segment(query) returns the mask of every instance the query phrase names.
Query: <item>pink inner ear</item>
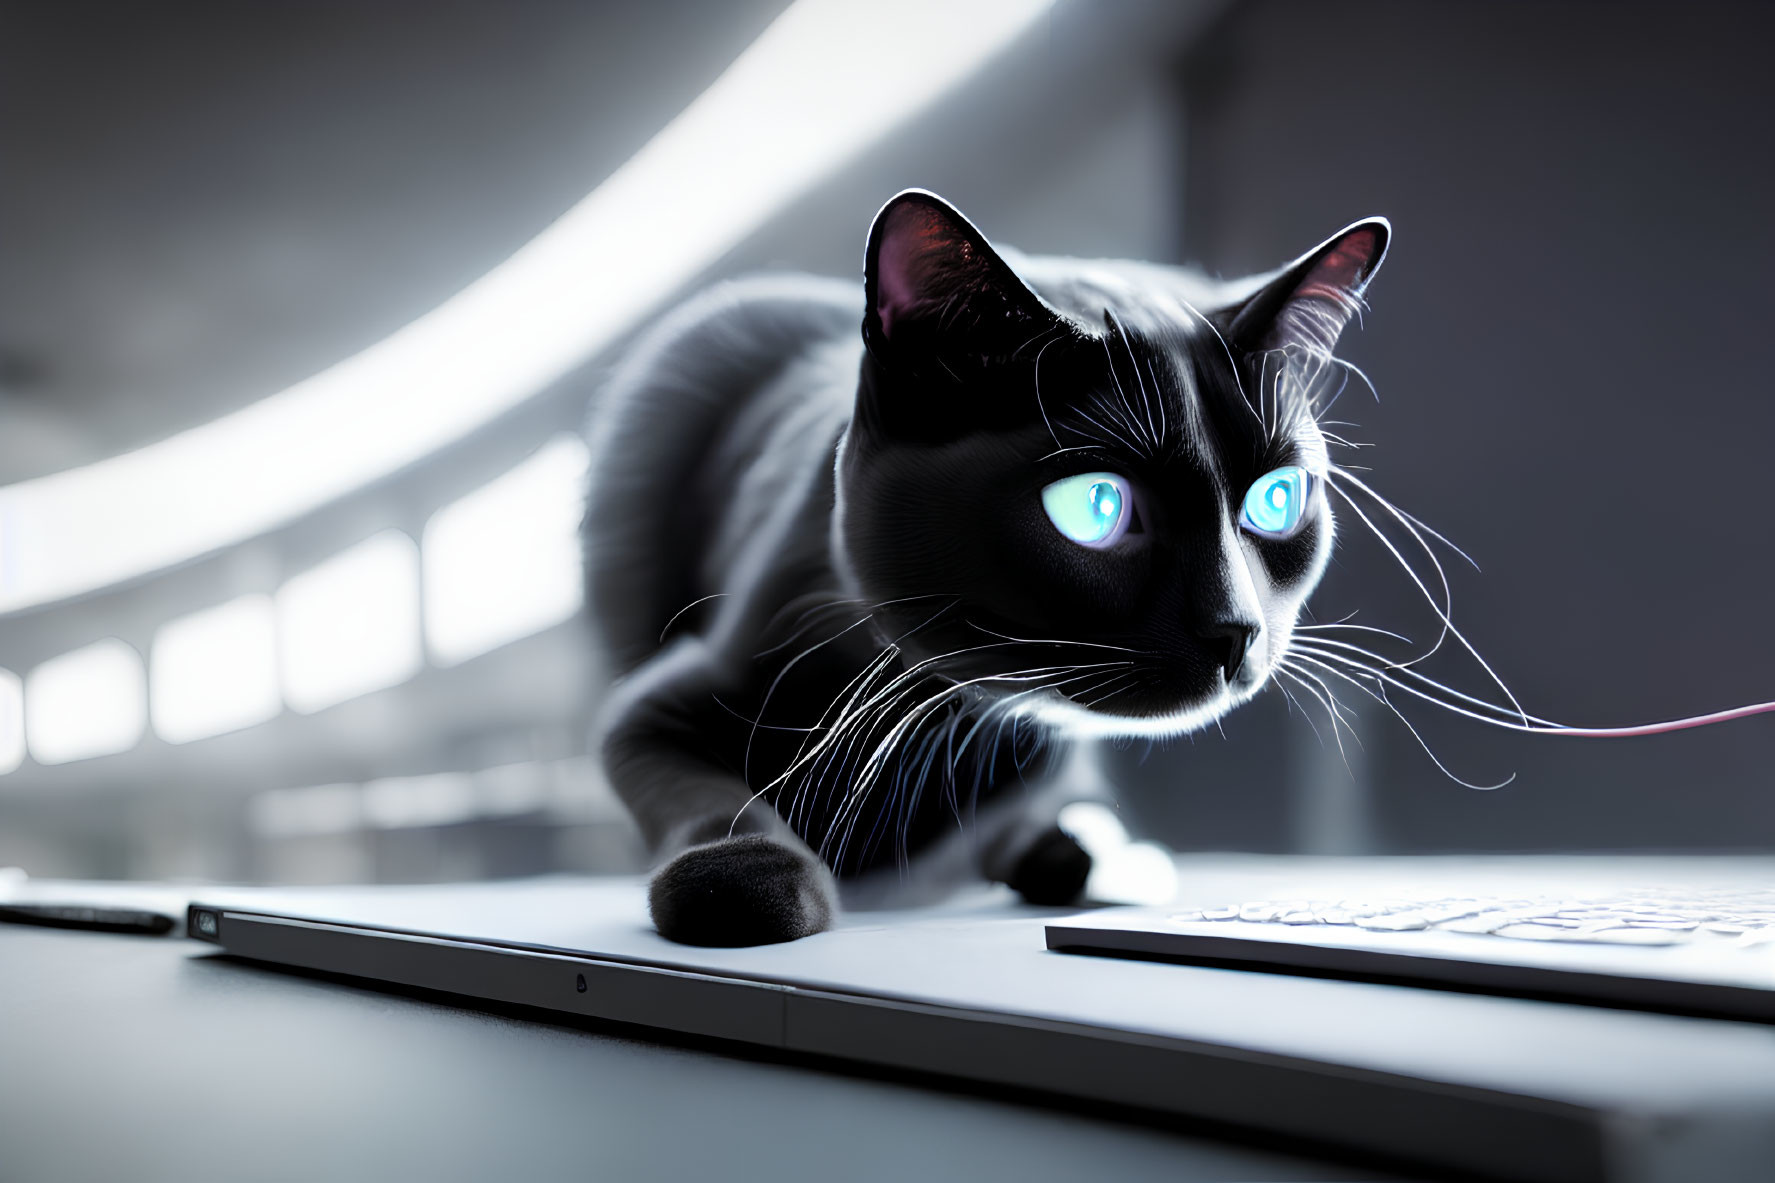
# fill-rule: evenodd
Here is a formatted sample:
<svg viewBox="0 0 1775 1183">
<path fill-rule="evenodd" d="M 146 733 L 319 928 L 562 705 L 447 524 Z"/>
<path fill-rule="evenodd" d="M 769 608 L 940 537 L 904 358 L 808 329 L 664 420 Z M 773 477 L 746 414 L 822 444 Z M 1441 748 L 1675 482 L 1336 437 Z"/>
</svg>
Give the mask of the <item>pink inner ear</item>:
<svg viewBox="0 0 1775 1183">
<path fill-rule="evenodd" d="M 1371 229 L 1360 229 L 1348 235 L 1316 263 L 1306 279 L 1297 290 L 1297 296 L 1328 298 L 1341 301 L 1360 291 L 1364 274 L 1376 248 L 1376 235 Z"/>
<path fill-rule="evenodd" d="M 968 257 L 967 242 L 958 240 L 953 228 L 931 208 L 908 202 L 891 211 L 882 233 L 877 256 L 876 313 L 884 333 L 891 337 L 896 320 L 915 310 L 921 304 L 944 301 L 944 293 L 934 290 L 954 267 L 945 267 Z"/>
<path fill-rule="evenodd" d="M 891 336 L 896 316 L 915 302 L 916 296 L 909 273 L 911 266 L 911 251 L 907 243 L 899 237 L 889 237 L 882 242 L 878 258 L 877 314 L 884 333 Z"/>
<path fill-rule="evenodd" d="M 1360 306 L 1360 294 L 1378 242 L 1375 231 L 1361 228 L 1346 236 L 1317 261 L 1277 316 L 1265 348 L 1280 348 L 1296 344 L 1318 353 L 1330 354 L 1346 325 Z"/>
</svg>

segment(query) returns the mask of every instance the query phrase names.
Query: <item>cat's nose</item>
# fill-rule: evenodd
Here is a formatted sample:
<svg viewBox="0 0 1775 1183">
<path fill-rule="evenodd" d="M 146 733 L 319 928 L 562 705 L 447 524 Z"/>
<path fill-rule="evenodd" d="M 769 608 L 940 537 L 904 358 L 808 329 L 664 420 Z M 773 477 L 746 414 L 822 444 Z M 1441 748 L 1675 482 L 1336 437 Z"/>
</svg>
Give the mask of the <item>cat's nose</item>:
<svg viewBox="0 0 1775 1183">
<path fill-rule="evenodd" d="M 1260 624 L 1242 620 L 1220 621 L 1200 634 L 1213 653 L 1219 647 L 1218 657 L 1227 685 L 1233 684 L 1244 665 L 1253 643 L 1261 631 Z"/>
</svg>

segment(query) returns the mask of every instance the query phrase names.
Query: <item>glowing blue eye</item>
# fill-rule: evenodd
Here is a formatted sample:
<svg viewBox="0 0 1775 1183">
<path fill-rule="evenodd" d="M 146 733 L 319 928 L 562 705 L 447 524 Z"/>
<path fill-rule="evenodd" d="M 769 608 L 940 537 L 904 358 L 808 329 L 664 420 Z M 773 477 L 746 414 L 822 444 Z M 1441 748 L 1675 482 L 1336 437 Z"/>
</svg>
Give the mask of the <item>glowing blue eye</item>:
<svg viewBox="0 0 1775 1183">
<path fill-rule="evenodd" d="M 1241 508 L 1241 525 L 1250 532 L 1266 536 L 1281 537 L 1292 533 L 1299 524 L 1305 512 L 1311 488 L 1309 473 L 1297 466 L 1286 466 L 1272 471 L 1259 478 L 1247 491 Z"/>
<path fill-rule="evenodd" d="M 1108 473 L 1088 473 L 1062 479 L 1045 486 L 1041 496 L 1044 509 L 1055 527 L 1069 539 L 1082 545 L 1099 548 L 1108 546 L 1120 538 L 1125 531 L 1129 517 L 1127 483 L 1123 477 Z"/>
</svg>

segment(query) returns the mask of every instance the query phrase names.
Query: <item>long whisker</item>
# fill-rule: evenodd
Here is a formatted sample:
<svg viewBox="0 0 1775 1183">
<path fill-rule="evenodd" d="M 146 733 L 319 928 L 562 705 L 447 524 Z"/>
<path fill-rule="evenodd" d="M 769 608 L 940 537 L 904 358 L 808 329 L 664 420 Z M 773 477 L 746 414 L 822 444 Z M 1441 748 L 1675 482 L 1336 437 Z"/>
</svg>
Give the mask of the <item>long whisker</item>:
<svg viewBox="0 0 1775 1183">
<path fill-rule="evenodd" d="M 1047 349 L 1063 337 L 1056 336 L 1045 343 L 1037 353 L 1033 368 L 1033 379 L 1036 402 L 1044 423 L 1057 449 L 1064 450 L 1045 407 L 1041 394 L 1040 379 L 1040 366 Z"/>
<path fill-rule="evenodd" d="M 1151 657 L 1161 656 L 1154 652 L 1105 643 L 1063 639 L 1023 638 L 1002 633 L 972 621 L 968 621 L 969 626 L 978 631 L 1005 641 L 1023 644 L 1062 647 L 1077 647 L 1109 650 Z"/>
<path fill-rule="evenodd" d="M 982 645 L 942 654 L 917 663 L 898 675 L 859 708 L 847 704 L 838 721 L 827 735 L 812 751 L 794 761 L 788 769 L 754 795 L 755 799 L 780 784 L 802 767 L 842 740 L 847 730 L 855 728 L 861 734 L 860 722 L 871 717 L 880 717 L 889 712 L 911 692 L 914 683 L 935 662 L 1000 645 Z M 1047 671 L 1043 670 L 1007 675 L 990 675 L 946 687 L 920 705 L 927 706 L 948 695 L 979 683 L 997 680 L 1013 681 Z M 890 740 L 905 728 L 905 724 L 921 712 L 916 709 L 902 718 L 890 735 Z M 1047 667 L 1052 670 L 1067 671 L 1086 667 L 1074 666 Z"/>
<path fill-rule="evenodd" d="M 717 592 L 699 598 L 690 602 L 678 610 L 670 617 L 661 631 L 657 642 L 663 644 L 667 635 L 679 619 L 687 612 L 706 602 L 730 594 L 725 592 Z"/>
<path fill-rule="evenodd" d="M 1095 437 L 1089 432 L 1073 429 L 1077 434 L 1086 438 L 1096 438 L 1102 442 L 1118 445 L 1138 454 L 1142 449 L 1119 432 L 1107 426 L 1088 413 L 1081 407 L 1075 405 L 1070 409 L 1072 413 L 1089 424 L 1102 434 Z"/>
<path fill-rule="evenodd" d="M 1445 572 L 1436 556 L 1428 551 L 1427 544 L 1413 532 L 1413 537 L 1428 556 L 1442 590 L 1442 602 L 1438 603 L 1417 572 L 1391 540 L 1334 479 L 1327 479 L 1326 485 L 1346 503 L 1395 560 L 1424 597 L 1438 617 L 1441 626 L 1435 641 L 1410 661 L 1415 662 L 1426 660 L 1440 650 L 1452 628 L 1452 592 Z M 1328 478 L 1357 480 L 1343 469 L 1334 467 L 1327 474 Z M 1409 523 L 1405 528 L 1411 533 Z"/>
<path fill-rule="evenodd" d="M 1100 445 L 1080 445 L 1069 447 L 1062 447 L 1037 458 L 1037 464 L 1057 456 L 1076 452 L 1095 451 L 1100 451 Z"/>
<path fill-rule="evenodd" d="M 1303 719 L 1312 730 L 1322 747 L 1324 743 L 1322 735 L 1306 709 L 1284 683 L 1278 681 L 1273 683 L 1290 705 L 1291 711 L 1298 709 Z"/>
<path fill-rule="evenodd" d="M 1481 714 L 1444 701 L 1395 676 L 1394 667 L 1374 668 L 1342 656 L 1344 663 L 1383 682 L 1451 712 L 1501 729 L 1530 734 L 1596 738 L 1620 738 L 1664 734 L 1775 712 L 1775 702 L 1757 703 L 1701 715 L 1638 725 L 1610 727 L 1577 727 L 1523 716 L 1531 721 L 1523 723 Z M 1496 704 L 1486 704 L 1494 711 L 1518 715 Z M 1333 657 L 1332 653 L 1321 653 L 1320 657 Z"/>
<path fill-rule="evenodd" d="M 1103 702 L 1140 682 L 1143 671 L 1137 668 L 1108 677 L 1106 681 L 1082 691 L 1075 692 L 1074 696 L 1085 708 L 1093 707 Z"/>
<path fill-rule="evenodd" d="M 1142 432 L 1135 409 L 1117 373 L 1113 355 L 1109 346 L 1109 340 L 1106 336 L 1101 339 L 1109 369 L 1109 374 L 1125 413 L 1120 416 L 1134 435 L 1141 436 Z M 1104 400 L 1101 404 L 1108 410 L 1114 405 Z M 1119 325 L 1114 325 L 1115 331 L 1120 332 Z M 1136 449 L 1142 452 L 1146 449 Z"/>
<path fill-rule="evenodd" d="M 807 745 L 813 740 L 811 734 L 801 745 L 784 777 L 769 783 L 752 795 L 746 806 L 762 797 L 805 762 L 817 759 L 823 745 L 829 751 L 850 726 L 857 713 L 852 710 L 856 699 L 867 693 L 880 675 L 890 667 L 899 654 L 897 647 L 888 646 L 839 691 L 816 724 L 816 728 L 824 727 L 826 719 L 835 708 L 839 711 L 837 719 L 811 751 Z M 813 790 L 814 778 L 805 776 L 795 793 L 786 816 L 791 828 L 795 828 L 795 814 Z"/>
<path fill-rule="evenodd" d="M 728 704 L 717 695 L 711 694 L 711 699 L 722 709 L 737 720 L 744 722 L 755 729 L 780 732 L 806 733 L 817 731 L 818 727 L 805 727 L 762 723 L 760 719 L 748 716 Z"/>
<path fill-rule="evenodd" d="M 1133 411 L 1117 379 L 1114 386 L 1120 400 L 1119 404 L 1105 397 L 1094 398 L 1093 405 L 1101 410 L 1105 416 L 1124 429 L 1129 434 L 1118 437 L 1130 451 L 1145 452 L 1144 441 L 1137 442 L 1141 434 L 1141 428 L 1133 417 Z M 1113 365 L 1110 373 L 1114 380 Z"/>
<path fill-rule="evenodd" d="M 1294 665 L 1294 672 L 1315 684 L 1323 691 L 1336 721 L 1342 724 L 1349 733 L 1352 741 L 1359 747 L 1363 745 L 1353 723 L 1354 713 L 1334 692 L 1329 683 L 1319 676 L 1299 665 Z"/>
<path fill-rule="evenodd" d="M 1444 545 L 1451 551 L 1465 561 L 1476 571 L 1481 571 L 1480 565 L 1457 544 L 1407 511 L 1401 509 L 1371 487 L 1354 477 L 1344 473 L 1350 482 L 1399 519 Z"/>
<path fill-rule="evenodd" d="M 1342 721 L 1337 709 L 1324 691 L 1322 682 L 1316 685 L 1306 677 L 1304 670 L 1290 663 L 1280 663 L 1276 670 L 1293 681 L 1321 704 L 1331 722 L 1334 742 L 1347 769 L 1350 769 L 1347 752 L 1343 744 L 1340 729 Z"/>
<path fill-rule="evenodd" d="M 1320 427 L 1323 434 L 1324 427 L 1337 425 L 1323 418 L 1335 405 L 1349 385 L 1350 374 L 1347 369 L 1340 369 L 1340 378 L 1337 388 L 1322 402 L 1316 394 L 1311 409 L 1314 420 Z M 1330 438 L 1329 433 L 1324 433 Z"/>
<path fill-rule="evenodd" d="M 1514 772 L 1503 781 L 1493 785 L 1481 785 L 1466 780 L 1454 774 L 1436 754 L 1414 724 L 1386 695 L 1384 685 L 1378 690 L 1366 686 L 1338 668 L 1312 658 L 1303 658 L 1358 687 L 1389 709 L 1407 729 L 1428 757 L 1447 778 L 1464 787 L 1478 791 L 1493 791 L 1505 787 L 1515 780 Z"/>
<path fill-rule="evenodd" d="M 855 598 L 838 598 L 826 599 L 807 608 L 798 616 L 790 634 L 775 645 L 757 652 L 754 656 L 760 659 L 780 651 L 798 640 L 820 622 L 808 618 L 846 607 L 869 615 L 884 608 L 926 599 L 947 599 L 959 602 L 959 598 L 952 593 L 923 593 L 881 601 L 871 601 Z M 774 621 L 766 631 L 774 629 Z"/>
<path fill-rule="evenodd" d="M 1157 403 L 1159 415 L 1159 439 L 1164 440 L 1169 438 L 1168 416 L 1163 391 L 1152 365 L 1152 360 L 1149 356 L 1146 363 L 1148 374 L 1152 379 L 1154 391 L 1158 394 Z"/>
<path fill-rule="evenodd" d="M 871 612 L 832 636 L 802 651 L 784 665 L 771 682 L 759 706 L 758 719 L 762 720 L 777 689 L 796 664 L 813 653 L 874 618 Z M 923 628 L 954 606 L 959 600 L 951 597 L 951 602 L 941 607 L 926 620 L 890 643 L 896 647 L 900 641 Z M 758 729 L 756 724 L 749 735 L 742 762 L 742 775 L 749 778 L 752 754 Z M 929 597 L 917 596 L 882 603 L 880 607 Z"/>
<path fill-rule="evenodd" d="M 1132 344 L 1124 327 L 1117 323 L 1116 330 L 1135 374 L 1142 404 L 1144 422 L 1152 443 L 1155 454 L 1161 449 L 1163 434 L 1153 420 L 1153 411 L 1152 400 L 1140 371 L 1139 359 L 1135 355 Z"/>
<path fill-rule="evenodd" d="M 1376 403 L 1381 402 L 1378 390 L 1373 382 L 1361 368 L 1343 358 L 1333 355 L 1328 360 L 1342 370 L 1347 377 L 1353 375 L 1359 379 L 1367 389 Z M 1328 403 L 1326 410 L 1331 409 Z"/>
<path fill-rule="evenodd" d="M 1397 560 L 1441 620 L 1443 629 L 1436 642 L 1425 652 L 1408 664 L 1426 659 L 1436 651 L 1447 636 L 1453 636 L 1499 688 L 1527 725 L 1527 715 L 1507 685 L 1485 660 L 1452 621 L 1449 608 L 1445 605 L 1438 605 L 1422 580 L 1404 559 L 1396 547 L 1364 512 L 1355 500 L 1335 483 L 1328 483 Z M 1448 587 L 1446 575 L 1440 563 L 1408 522 L 1405 527 L 1416 538 L 1436 569 L 1447 599 Z"/>
<path fill-rule="evenodd" d="M 1408 644 L 1412 643 L 1410 638 L 1402 634 L 1386 629 L 1364 625 L 1348 624 L 1341 620 L 1337 622 L 1296 624 L 1293 629 L 1295 633 L 1340 630 L 1367 632 L 1383 635 Z"/>
<path fill-rule="evenodd" d="M 1186 301 L 1178 300 L 1178 307 L 1203 325 L 1220 345 L 1227 363 L 1228 370 L 1232 373 L 1240 395 L 1240 402 L 1257 421 L 1260 429 L 1264 426 L 1262 416 L 1252 404 L 1249 394 L 1246 390 L 1243 377 L 1244 369 L 1237 362 L 1224 336 L 1214 322 Z"/>
<path fill-rule="evenodd" d="M 1552 721 L 1529 715 L 1520 715 L 1510 709 L 1459 691 L 1424 674 L 1417 669 L 1398 665 L 1362 647 L 1328 638 L 1300 638 L 1292 650 L 1297 652 L 1312 653 L 1329 658 L 1342 658 L 1350 664 L 1356 664 L 1343 654 L 1354 654 L 1374 662 L 1374 668 L 1406 675 L 1425 685 L 1475 706 L 1494 711 L 1502 715 L 1524 718 L 1530 724 L 1545 726 L 1559 726 Z"/>
<path fill-rule="evenodd" d="M 817 850 L 825 858 L 840 824 L 845 828 L 833 861 L 841 861 L 860 812 L 859 807 L 877 781 L 883 768 L 904 737 L 938 706 L 971 687 L 987 682 L 1031 680 L 1058 673 L 1071 673 L 1087 667 L 1065 666 L 1018 672 L 1014 674 L 993 674 L 957 683 L 940 689 L 901 717 L 881 740 L 857 774 L 855 785 L 847 795 L 845 804 L 833 818 Z M 1045 683 L 1033 689 L 1048 689 Z"/>
</svg>

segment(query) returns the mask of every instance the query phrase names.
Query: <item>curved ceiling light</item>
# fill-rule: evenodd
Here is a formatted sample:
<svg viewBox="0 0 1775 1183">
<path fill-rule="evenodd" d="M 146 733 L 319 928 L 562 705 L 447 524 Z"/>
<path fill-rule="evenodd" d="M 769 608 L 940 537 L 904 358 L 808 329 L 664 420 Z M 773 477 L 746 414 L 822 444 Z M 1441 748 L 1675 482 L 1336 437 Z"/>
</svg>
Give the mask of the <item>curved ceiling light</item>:
<svg viewBox="0 0 1775 1183">
<path fill-rule="evenodd" d="M 137 451 L 0 489 L 0 613 L 51 602 L 148 573 L 253 536 L 408 464 L 538 393 L 603 346 L 795 197 L 1003 49 L 1050 8 L 1054 0 L 883 0 L 800 0 L 789 8 L 696 100 L 588 196 L 502 264 L 438 307 L 372 347 L 253 405 Z"/>
</svg>

